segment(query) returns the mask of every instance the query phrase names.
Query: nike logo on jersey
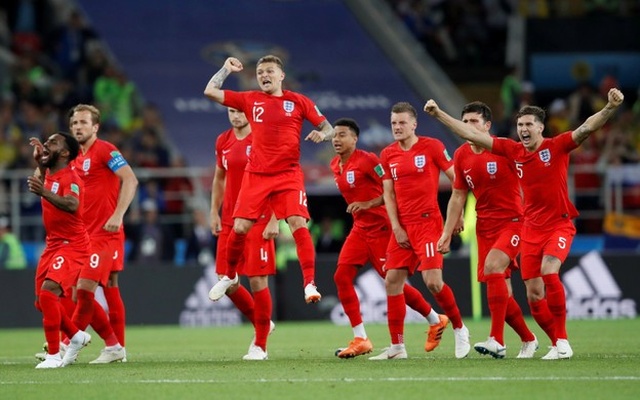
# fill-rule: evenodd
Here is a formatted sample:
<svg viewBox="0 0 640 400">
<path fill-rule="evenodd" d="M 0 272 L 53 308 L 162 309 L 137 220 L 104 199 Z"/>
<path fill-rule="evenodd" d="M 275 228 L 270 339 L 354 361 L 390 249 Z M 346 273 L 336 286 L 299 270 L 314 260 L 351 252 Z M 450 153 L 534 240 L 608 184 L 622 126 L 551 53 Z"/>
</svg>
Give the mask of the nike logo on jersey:
<svg viewBox="0 0 640 400">
<path fill-rule="evenodd" d="M 262 105 L 266 103 L 263 102 L 254 102 L 254 105 Z"/>
<path fill-rule="evenodd" d="M 398 163 L 392 163 L 388 165 L 391 167 L 392 168 L 398 165 Z"/>
<path fill-rule="evenodd" d="M 468 174 L 469 171 L 471 171 L 471 169 L 467 169 L 463 171 L 465 173 L 463 174 Z"/>
<path fill-rule="evenodd" d="M 222 153 L 225 154 L 229 153 L 231 150 L 229 149 L 227 150 L 223 150 Z"/>
</svg>

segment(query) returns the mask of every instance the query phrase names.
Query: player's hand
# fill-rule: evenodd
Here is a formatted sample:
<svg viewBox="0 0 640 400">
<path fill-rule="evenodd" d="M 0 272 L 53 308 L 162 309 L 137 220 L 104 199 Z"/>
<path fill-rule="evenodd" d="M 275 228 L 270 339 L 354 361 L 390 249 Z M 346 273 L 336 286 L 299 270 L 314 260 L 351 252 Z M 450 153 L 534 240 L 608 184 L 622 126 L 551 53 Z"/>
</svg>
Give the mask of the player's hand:
<svg viewBox="0 0 640 400">
<path fill-rule="evenodd" d="M 454 228 L 453 232 L 455 235 L 459 235 L 464 229 L 464 217 L 461 215 Z"/>
<path fill-rule="evenodd" d="M 43 145 L 39 139 L 32 136 L 29 140 L 29 144 L 33 147 L 34 147 L 33 153 L 33 157 L 35 161 L 39 163 L 41 158 L 43 154 L 43 149 L 44 149 Z"/>
<path fill-rule="evenodd" d="M 107 221 L 103 227 L 101 228 L 104 230 L 110 232 L 116 232 L 119 230 L 122 225 L 122 218 L 114 215 L 112 215 Z"/>
<path fill-rule="evenodd" d="M 309 133 L 305 139 L 305 141 L 311 140 L 315 143 L 319 143 L 325 141 L 326 137 L 326 135 L 323 131 L 314 130 Z"/>
<path fill-rule="evenodd" d="M 443 233 L 437 243 L 437 251 L 442 254 L 446 254 L 450 252 L 450 248 L 451 236 Z"/>
<path fill-rule="evenodd" d="M 237 58 L 233 57 L 228 57 L 223 66 L 229 71 L 232 72 L 239 72 L 243 70 L 243 66 L 242 64 Z"/>
<path fill-rule="evenodd" d="M 615 107 L 618 107 L 624 100 L 624 96 L 622 92 L 618 89 L 617 88 L 613 88 L 609 90 L 608 95 L 608 103 Z"/>
<path fill-rule="evenodd" d="M 28 187 L 29 191 L 37 195 L 42 196 L 44 188 L 44 186 L 43 181 L 39 178 L 35 176 L 29 176 L 27 179 Z"/>
<path fill-rule="evenodd" d="M 439 109 L 438 105 L 433 99 L 429 99 L 431 100 L 428 100 L 424 107 L 424 111 L 430 115 L 434 116 L 438 113 Z"/>
<path fill-rule="evenodd" d="M 368 202 L 354 202 L 350 204 L 349 204 L 346 211 L 353 214 L 359 211 L 366 210 L 370 208 Z"/>
<path fill-rule="evenodd" d="M 218 213 L 211 213 L 210 218 L 211 219 L 210 226 L 211 231 L 213 235 L 217 237 L 220 233 L 222 229 L 220 217 Z"/>
<path fill-rule="evenodd" d="M 393 230 L 394 235 L 399 246 L 403 248 L 410 249 L 411 245 L 408 236 L 406 232 L 403 228 L 400 227 Z"/>
</svg>

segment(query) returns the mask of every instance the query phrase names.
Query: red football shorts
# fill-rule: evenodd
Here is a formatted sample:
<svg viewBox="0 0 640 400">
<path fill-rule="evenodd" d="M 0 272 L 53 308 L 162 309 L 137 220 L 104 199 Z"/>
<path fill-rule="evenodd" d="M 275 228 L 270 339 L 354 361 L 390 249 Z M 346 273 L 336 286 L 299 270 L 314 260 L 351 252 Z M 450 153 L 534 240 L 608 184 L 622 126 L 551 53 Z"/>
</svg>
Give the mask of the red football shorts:
<svg viewBox="0 0 640 400">
<path fill-rule="evenodd" d="M 486 282 L 484 275 L 484 269 L 486 257 L 491 249 L 495 249 L 499 250 L 508 256 L 511 261 L 505 272 L 505 277 L 510 279 L 511 271 L 519 268 L 516 258 L 520 250 L 521 234 L 523 221 L 499 220 L 492 220 L 490 221 L 479 221 L 476 225 L 476 230 L 478 246 L 478 263 L 477 278 L 478 282 Z"/>
<path fill-rule="evenodd" d="M 124 264 L 126 254 L 125 253 L 125 236 L 124 231 L 121 231 L 118 236 L 118 241 L 114 250 L 113 255 L 113 261 L 111 265 L 111 272 L 121 272 L 124 268 Z"/>
<path fill-rule="evenodd" d="M 98 282 L 101 286 L 106 286 L 107 284 L 114 260 L 114 256 L 120 244 L 119 236 L 115 235 L 103 236 L 91 240 L 91 251 L 88 263 L 81 268 L 79 279 L 86 279 Z"/>
<path fill-rule="evenodd" d="M 259 224 L 252 227 L 248 232 L 245 244 L 245 250 L 241 257 L 237 267 L 237 274 L 250 277 L 253 276 L 274 275 L 276 273 L 275 252 L 275 247 L 274 240 L 266 240 L 261 236 L 266 224 Z M 219 234 L 217 243 L 215 269 L 218 275 L 227 275 L 227 241 L 232 229 L 230 225 L 223 225 L 222 230 Z"/>
<path fill-rule="evenodd" d="M 403 226 L 409 238 L 411 244 L 411 248 L 403 248 L 398 245 L 395 235 L 391 235 L 387 251 L 387 262 L 385 270 L 404 268 L 408 268 L 410 276 L 416 271 L 416 267 L 418 271 L 423 271 L 431 269 L 441 269 L 443 266 L 443 255 L 437 251 L 437 243 L 441 235 L 443 228 L 443 221 L 440 213 L 434 213 L 420 219 L 419 223 Z"/>
<path fill-rule="evenodd" d="M 357 267 L 363 266 L 368 262 L 371 264 L 381 277 L 385 276 L 384 268 L 386 261 L 386 252 L 391 234 L 391 230 L 387 228 L 383 230 L 376 230 L 371 232 L 360 229 L 354 227 L 346 238 L 339 255 L 338 261 L 338 265 L 353 265 Z"/>
<path fill-rule="evenodd" d="M 269 205 L 278 219 L 284 219 L 294 215 L 301 216 L 306 219 L 310 218 L 307 206 L 307 199 L 304 184 L 304 176 L 302 170 L 298 169 L 293 171 L 288 171 L 273 175 L 256 174 L 246 171 L 244 174 L 233 216 L 251 220 L 257 220 Z"/>
<path fill-rule="evenodd" d="M 71 287 L 75 285 L 81 268 L 88 263 L 89 253 L 89 249 L 85 248 L 73 248 L 67 244 L 53 247 L 45 247 L 38 264 L 35 276 L 35 292 L 37 297 L 43 284 L 46 279 L 53 281 L 59 284 L 63 291 L 64 295 L 71 293 Z"/>
<path fill-rule="evenodd" d="M 524 226 L 522 233 L 521 258 L 521 270 L 523 281 L 541 276 L 541 272 L 542 260 L 544 256 L 552 256 L 558 258 L 561 262 L 565 261 L 570 251 L 571 244 L 576 232 L 575 226 L 573 225 L 572 221 L 567 219 L 566 221 L 553 227 L 543 231 L 539 229 Z"/>
</svg>

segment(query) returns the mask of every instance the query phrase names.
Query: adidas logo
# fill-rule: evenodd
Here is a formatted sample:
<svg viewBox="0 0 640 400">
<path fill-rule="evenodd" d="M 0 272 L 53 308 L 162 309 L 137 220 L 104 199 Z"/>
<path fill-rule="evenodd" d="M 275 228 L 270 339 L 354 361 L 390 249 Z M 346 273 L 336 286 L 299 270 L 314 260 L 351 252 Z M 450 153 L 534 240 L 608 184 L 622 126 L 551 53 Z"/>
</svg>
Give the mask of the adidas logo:
<svg viewBox="0 0 640 400">
<path fill-rule="evenodd" d="M 355 284 L 356 292 L 360 301 L 360 306 L 363 322 L 368 323 L 372 322 L 379 323 L 387 323 L 387 300 L 384 282 L 374 269 L 369 269 L 357 278 Z M 350 325 L 349 320 L 342 306 L 339 302 L 331 310 L 330 318 L 333 323 L 339 325 Z M 405 322 L 420 322 L 424 323 L 425 319 L 423 316 L 414 310 L 407 307 L 407 312 Z"/>
<path fill-rule="evenodd" d="M 569 270 L 561 276 L 564 285 L 566 294 L 567 318 L 591 318 L 595 319 L 604 318 L 635 318 L 637 314 L 635 301 L 631 299 L 624 299 L 621 290 L 601 256 L 597 251 L 592 251 L 580 258 L 579 265 Z"/>
<path fill-rule="evenodd" d="M 218 280 L 215 270 L 215 265 L 212 264 L 204 269 L 204 274 L 196 283 L 193 291 L 185 301 L 185 308 L 181 311 L 179 320 L 180 326 L 186 327 L 205 326 L 213 326 L 238 325 L 242 323 L 242 316 L 240 312 L 226 295 L 218 301 L 212 302 L 208 297 L 208 293 L 211 288 Z"/>
</svg>

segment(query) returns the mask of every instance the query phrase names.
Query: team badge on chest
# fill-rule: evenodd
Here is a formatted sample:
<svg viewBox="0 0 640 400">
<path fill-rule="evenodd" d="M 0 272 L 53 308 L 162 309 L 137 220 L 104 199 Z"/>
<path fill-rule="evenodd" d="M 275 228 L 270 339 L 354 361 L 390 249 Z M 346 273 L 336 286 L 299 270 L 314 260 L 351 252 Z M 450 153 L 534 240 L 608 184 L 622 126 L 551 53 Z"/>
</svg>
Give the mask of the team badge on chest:
<svg viewBox="0 0 640 400">
<path fill-rule="evenodd" d="M 539 152 L 539 157 L 542 162 L 547 163 L 549 162 L 551 158 L 551 154 L 549 149 L 545 149 Z"/>
<path fill-rule="evenodd" d="M 292 101 L 284 101 L 283 103 L 283 107 L 286 112 L 289 113 L 293 112 L 295 105 Z"/>
<path fill-rule="evenodd" d="M 423 168 L 426 164 L 426 157 L 423 155 L 418 155 L 414 157 L 414 165 L 418 168 Z"/>
<path fill-rule="evenodd" d="M 487 162 L 486 166 L 487 168 L 487 172 L 491 175 L 492 175 L 496 174 L 497 170 L 497 162 L 493 161 L 495 162 Z"/>
<path fill-rule="evenodd" d="M 54 182 L 51 187 L 51 191 L 52 193 L 57 194 L 59 189 L 59 184 L 58 182 Z"/>
<path fill-rule="evenodd" d="M 353 171 L 348 171 L 346 174 L 346 180 L 351 186 L 355 181 L 355 172 Z"/>
<path fill-rule="evenodd" d="M 83 163 L 82 168 L 84 172 L 88 172 L 90 169 L 91 164 L 91 160 L 92 159 L 88 158 L 83 161 Z"/>
<path fill-rule="evenodd" d="M 246 147 L 246 156 L 249 156 L 251 152 L 251 147 L 253 146 L 249 145 L 247 146 Z"/>
</svg>

